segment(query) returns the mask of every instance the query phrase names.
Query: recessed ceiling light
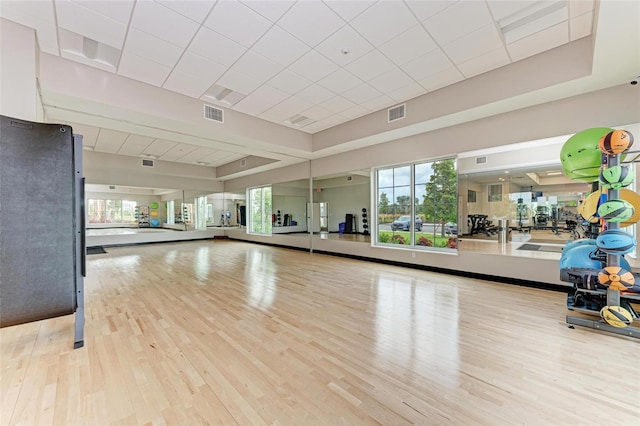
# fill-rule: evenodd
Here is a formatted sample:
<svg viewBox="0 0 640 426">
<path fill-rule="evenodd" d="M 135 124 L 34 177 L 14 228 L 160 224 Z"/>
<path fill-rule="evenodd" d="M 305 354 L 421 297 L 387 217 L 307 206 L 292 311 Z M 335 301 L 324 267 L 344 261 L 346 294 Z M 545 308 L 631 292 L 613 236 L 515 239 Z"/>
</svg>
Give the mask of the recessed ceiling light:
<svg viewBox="0 0 640 426">
<path fill-rule="evenodd" d="M 207 166 L 211 164 L 208 162 L 199 161 L 195 161 L 195 162 L 192 163 L 194 164 L 203 166 Z"/>
</svg>

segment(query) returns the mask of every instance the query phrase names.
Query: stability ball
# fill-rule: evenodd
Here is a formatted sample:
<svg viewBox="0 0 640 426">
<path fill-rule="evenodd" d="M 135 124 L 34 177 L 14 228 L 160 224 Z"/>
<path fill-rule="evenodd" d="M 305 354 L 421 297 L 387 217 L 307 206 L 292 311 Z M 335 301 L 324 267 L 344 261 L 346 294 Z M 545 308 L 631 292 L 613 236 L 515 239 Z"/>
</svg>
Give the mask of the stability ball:
<svg viewBox="0 0 640 426">
<path fill-rule="evenodd" d="M 564 174 L 571 179 L 586 182 L 592 182 L 598 179 L 600 172 L 602 153 L 599 147 L 599 140 L 614 129 L 598 127 L 587 129 L 577 133 L 568 139 L 562 147 L 560 157 Z"/>
</svg>

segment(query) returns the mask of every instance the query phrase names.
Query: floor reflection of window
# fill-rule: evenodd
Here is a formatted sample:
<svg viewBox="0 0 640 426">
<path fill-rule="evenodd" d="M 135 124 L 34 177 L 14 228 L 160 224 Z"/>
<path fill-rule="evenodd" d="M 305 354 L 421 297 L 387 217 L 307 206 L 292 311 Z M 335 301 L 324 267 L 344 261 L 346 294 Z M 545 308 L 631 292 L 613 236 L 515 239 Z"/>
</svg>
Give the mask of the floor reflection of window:
<svg viewBox="0 0 640 426">
<path fill-rule="evenodd" d="M 275 298 L 277 291 L 276 276 L 277 270 L 277 266 L 273 261 L 270 255 L 257 251 L 249 251 L 246 253 L 245 266 L 245 282 L 248 286 L 248 298 L 247 303 L 251 306 L 262 310 L 266 310 L 270 308 Z"/>
<path fill-rule="evenodd" d="M 376 344 L 377 354 L 381 361 L 399 363 L 417 373 L 432 376 L 438 370 L 441 383 L 450 386 L 457 386 L 459 356 L 458 339 L 459 316 L 458 295 L 454 285 L 438 285 L 432 282 L 420 281 L 410 277 L 381 274 L 377 283 L 376 326 Z"/>
</svg>

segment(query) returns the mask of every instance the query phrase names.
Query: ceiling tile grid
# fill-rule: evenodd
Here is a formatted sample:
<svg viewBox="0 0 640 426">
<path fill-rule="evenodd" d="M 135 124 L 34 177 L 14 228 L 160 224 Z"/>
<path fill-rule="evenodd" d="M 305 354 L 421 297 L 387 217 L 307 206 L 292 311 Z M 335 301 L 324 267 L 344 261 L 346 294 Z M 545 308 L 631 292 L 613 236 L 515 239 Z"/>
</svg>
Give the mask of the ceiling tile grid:
<svg viewBox="0 0 640 426">
<path fill-rule="evenodd" d="M 396 104 L 592 34 L 595 0 L 506 1 L 502 0 L 299 0 L 159 0 L 79 1 L 63 0 L 21 1 L 3 0 L 0 4 L 1 16 L 36 29 L 41 51 L 94 66 L 130 78 L 283 125 L 312 133 Z M 126 155 L 150 154 L 190 163 L 213 156 L 206 161 L 212 164 L 222 158 L 241 158 L 235 153 L 194 149 L 179 158 L 178 142 L 141 139 L 133 136 L 106 142 L 100 128 L 84 129 L 85 145 Z M 116 58 L 112 64 L 97 61 L 86 48 L 87 44 Z M 217 101 L 211 94 L 214 89 L 238 92 L 234 102 Z M 297 126 L 291 122 L 307 117 Z M 62 53 L 57 43 L 65 43 Z"/>
</svg>

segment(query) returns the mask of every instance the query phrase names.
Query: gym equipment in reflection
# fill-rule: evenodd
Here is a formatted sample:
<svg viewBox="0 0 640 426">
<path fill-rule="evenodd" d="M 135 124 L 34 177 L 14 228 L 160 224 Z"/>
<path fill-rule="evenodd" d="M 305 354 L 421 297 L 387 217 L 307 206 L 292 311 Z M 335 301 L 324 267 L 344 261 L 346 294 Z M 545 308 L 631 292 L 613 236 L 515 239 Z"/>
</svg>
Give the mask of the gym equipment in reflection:
<svg viewBox="0 0 640 426">
<path fill-rule="evenodd" d="M 230 223 L 231 215 L 230 211 L 225 211 L 227 212 L 222 213 L 220 217 L 220 219 L 218 223 L 218 226 L 230 226 Z"/>
<path fill-rule="evenodd" d="M 357 219 L 356 215 L 349 213 L 348 212 L 345 216 L 345 226 L 344 233 L 347 234 L 354 234 L 358 232 L 357 227 Z"/>
<path fill-rule="evenodd" d="M 640 338 L 640 329 L 632 325 L 640 317 L 632 305 L 640 302 L 640 286 L 635 283 L 640 282 L 623 256 L 636 248 L 636 237 L 619 228 L 632 225 L 640 220 L 640 200 L 634 192 L 622 188 L 633 183 L 633 174 L 620 164 L 624 155 L 633 144 L 633 136 L 628 131 L 597 128 L 577 133 L 564 144 L 562 152 L 563 169 L 566 175 L 575 180 L 592 182 L 593 193 L 587 197 L 578 210 L 585 222 L 589 223 L 591 238 L 575 241 L 564 247 L 560 262 L 560 280 L 573 284 L 574 291 L 567 298 L 567 307 L 570 311 L 599 317 L 598 321 L 571 315 L 565 316 L 570 328 L 578 325 L 633 337 Z M 598 171 L 594 170 L 595 147 L 598 149 Z"/>
<path fill-rule="evenodd" d="M 134 212 L 134 218 L 137 219 L 137 225 L 141 228 L 150 227 L 150 210 L 149 206 L 136 206 Z"/>
<path fill-rule="evenodd" d="M 243 205 L 238 206 L 238 207 L 240 219 L 240 226 L 245 227 L 246 225 L 246 207 L 247 206 Z"/>
<path fill-rule="evenodd" d="M 468 235 L 471 236 L 476 235 L 481 233 L 489 236 L 496 235 L 498 230 L 496 225 L 494 225 L 492 221 L 488 219 L 488 215 L 476 214 L 468 215 L 468 225 L 470 230 Z"/>
<path fill-rule="evenodd" d="M 369 230 L 367 210 L 366 208 L 362 208 L 362 221 L 363 235 L 369 235 Z"/>
<path fill-rule="evenodd" d="M 82 175 L 82 136 L 74 135 L 72 127 L 66 125 L 37 123 L 0 115 L 0 181 L 6 190 L 2 192 L 2 207 L 0 211 L 0 227 L 2 234 L 0 241 L 0 263 L 1 279 L 0 328 L 66 315 L 75 314 L 74 349 L 84 346 L 84 278 L 86 270 L 86 251 L 84 197 L 84 179 Z M 25 208 L 25 199 L 31 206 L 42 206 L 35 208 Z"/>
</svg>

